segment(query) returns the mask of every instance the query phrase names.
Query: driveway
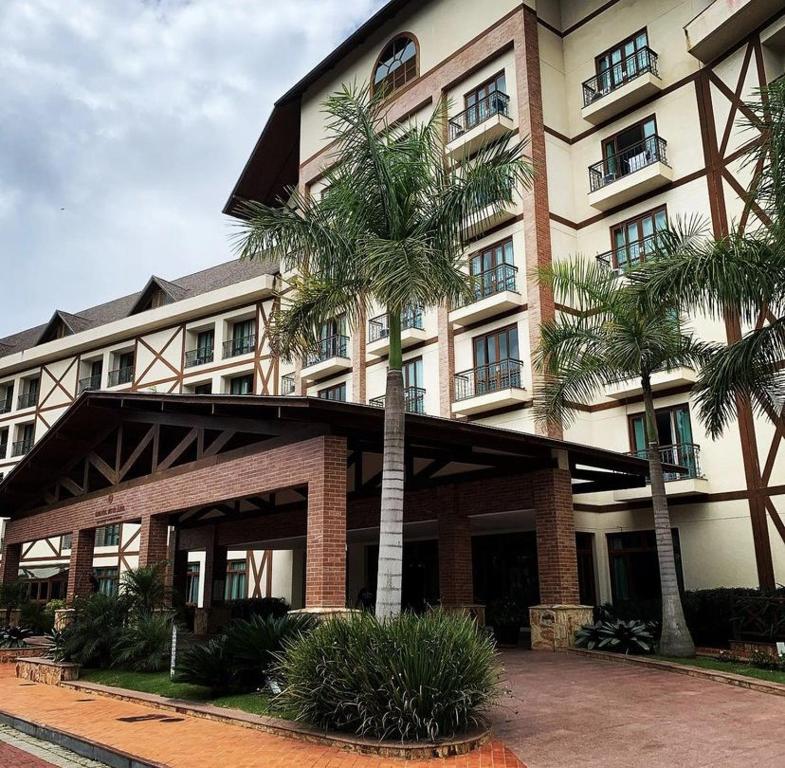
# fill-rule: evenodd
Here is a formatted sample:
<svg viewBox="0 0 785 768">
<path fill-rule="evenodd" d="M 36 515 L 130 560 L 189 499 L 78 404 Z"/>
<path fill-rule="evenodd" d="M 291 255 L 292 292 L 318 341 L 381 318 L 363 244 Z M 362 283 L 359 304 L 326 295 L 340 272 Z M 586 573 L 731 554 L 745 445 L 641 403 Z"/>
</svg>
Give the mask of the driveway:
<svg viewBox="0 0 785 768">
<path fill-rule="evenodd" d="M 535 652 L 519 650 L 502 653 L 511 693 L 494 712 L 494 732 L 531 768 L 683 768 L 702 768 L 753 765 L 757 768 L 783 768 L 785 764 L 785 697 L 756 692 L 716 682 L 630 664 L 597 660 L 566 653 Z"/>
</svg>

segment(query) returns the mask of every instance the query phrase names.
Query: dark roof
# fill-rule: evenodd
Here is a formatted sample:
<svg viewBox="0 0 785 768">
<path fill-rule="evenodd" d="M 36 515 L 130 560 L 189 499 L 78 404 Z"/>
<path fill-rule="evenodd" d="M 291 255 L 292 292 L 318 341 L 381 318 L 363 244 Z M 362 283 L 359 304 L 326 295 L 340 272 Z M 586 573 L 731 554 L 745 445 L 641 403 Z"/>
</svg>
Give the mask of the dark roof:
<svg viewBox="0 0 785 768">
<path fill-rule="evenodd" d="M 410 4 L 412 0 L 391 0 L 347 38 L 314 68 L 276 101 L 272 112 L 250 156 L 223 209 L 224 214 L 242 217 L 242 204 L 246 201 L 256 201 L 275 204 L 286 188 L 296 185 L 299 171 L 300 123 L 301 98 L 307 89 L 338 64 L 348 55 Z M 425 5 L 429 0 L 420 0 L 419 7 Z"/>
<path fill-rule="evenodd" d="M 298 431 L 306 424 L 313 428 L 322 425 L 325 434 L 339 434 L 382 452 L 385 411 L 371 406 L 305 397 L 85 392 L 76 401 L 0 484 L 0 515 L 13 516 L 20 514 L 31 495 L 55 481 L 58 474 L 81 451 L 88 453 L 95 448 L 85 438 L 117 425 L 127 418 L 138 420 L 141 414 L 148 414 L 154 422 L 167 416 L 183 427 L 188 418 L 214 421 L 215 429 L 221 429 L 221 419 L 260 425 L 274 421 L 291 424 Z M 405 432 L 408 453 L 437 450 L 461 457 L 453 460 L 464 463 L 467 455 L 474 455 L 476 464 L 498 460 L 512 461 L 521 473 L 544 459 L 551 460 L 553 449 L 567 452 L 574 479 L 587 482 L 586 490 L 595 489 L 592 484 L 607 482 L 609 487 L 633 487 L 643 485 L 648 463 L 641 459 L 607 450 L 518 431 L 425 415 L 407 414 Z M 668 471 L 686 471 L 672 465 L 664 465 Z"/>
<path fill-rule="evenodd" d="M 89 327 L 89 323 L 84 317 L 67 313 L 60 310 L 56 310 L 49 322 L 44 328 L 37 341 L 36 344 L 40 344 L 55 338 L 55 332 L 58 325 L 61 324 L 65 327 L 68 335 L 77 333 Z"/>
<path fill-rule="evenodd" d="M 173 283 L 153 276 L 142 291 L 70 314 L 57 310 L 49 322 L 8 336 L 0 339 L 0 355 L 9 355 L 37 346 L 55 320 L 61 320 L 72 333 L 88 330 L 130 316 L 145 293 L 153 285 L 159 286 L 175 301 L 193 297 L 262 275 L 277 273 L 279 268 L 276 263 L 265 263 L 256 261 L 232 260 L 180 278 Z"/>
</svg>

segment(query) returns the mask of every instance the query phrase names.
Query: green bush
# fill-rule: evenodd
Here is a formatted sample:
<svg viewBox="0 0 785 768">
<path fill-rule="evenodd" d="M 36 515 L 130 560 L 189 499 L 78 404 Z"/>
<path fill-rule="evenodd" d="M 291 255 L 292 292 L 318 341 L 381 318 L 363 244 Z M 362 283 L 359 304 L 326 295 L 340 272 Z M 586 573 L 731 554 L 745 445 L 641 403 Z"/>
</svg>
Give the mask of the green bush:
<svg viewBox="0 0 785 768">
<path fill-rule="evenodd" d="M 168 592 L 165 585 L 162 565 L 145 566 L 125 571 L 122 575 L 120 585 L 120 592 L 128 603 L 129 612 L 139 616 L 149 616 L 155 611 L 163 608 L 167 604 Z"/>
<path fill-rule="evenodd" d="M 121 637 L 129 617 L 129 603 L 123 596 L 111 596 L 98 593 L 89 596 L 75 599 L 73 607 L 75 611 L 73 623 L 63 631 L 62 646 L 62 658 L 85 666 L 103 668 L 111 666 L 114 655 L 114 649 Z"/>
<path fill-rule="evenodd" d="M 576 646 L 625 654 L 648 654 L 654 652 L 654 628 L 651 623 L 634 620 L 625 621 L 620 619 L 616 619 L 585 625 L 577 631 L 575 637 Z"/>
<path fill-rule="evenodd" d="M 250 598 L 230 602 L 231 619 L 251 620 L 254 616 L 268 617 L 269 616 L 279 618 L 288 614 L 290 607 L 283 598 L 265 597 L 263 598 Z"/>
<path fill-rule="evenodd" d="M 52 630 L 54 623 L 54 617 L 53 613 L 47 611 L 46 606 L 40 603 L 34 602 L 29 602 L 22 605 L 20 613 L 20 624 L 25 627 L 30 629 L 34 634 L 42 635 Z"/>
<path fill-rule="evenodd" d="M 288 711 L 295 712 L 298 719 L 320 728 L 345 731 L 380 739 L 420 740 L 447 737 L 478 724 L 499 691 L 500 670 L 497 662 L 493 641 L 468 618 L 436 611 L 419 616 L 404 614 L 382 623 L 367 613 L 328 621 L 288 643 L 277 668 L 286 686 L 278 699 Z"/>
<path fill-rule="evenodd" d="M 226 635 L 222 634 L 203 644 L 195 644 L 181 652 L 178 657 L 175 680 L 182 683 L 189 683 L 208 687 L 214 696 L 235 692 L 242 690 L 242 684 L 236 662 L 230 650 Z"/>
<path fill-rule="evenodd" d="M 25 644 L 25 640 L 33 634 L 32 630 L 14 626 L 8 626 L 0 630 L 0 648 L 22 648 Z"/>
<path fill-rule="evenodd" d="M 139 672 L 158 672 L 168 668 L 170 662 L 172 623 L 172 616 L 163 612 L 139 616 L 122 630 L 112 650 L 112 666 Z"/>
</svg>

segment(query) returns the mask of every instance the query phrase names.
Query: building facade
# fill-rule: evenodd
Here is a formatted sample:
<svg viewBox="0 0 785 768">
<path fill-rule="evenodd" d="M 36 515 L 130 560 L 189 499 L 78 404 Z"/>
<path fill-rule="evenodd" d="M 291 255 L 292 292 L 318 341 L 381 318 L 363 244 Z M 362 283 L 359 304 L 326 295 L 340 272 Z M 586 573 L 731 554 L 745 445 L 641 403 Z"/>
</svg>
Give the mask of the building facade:
<svg viewBox="0 0 785 768">
<path fill-rule="evenodd" d="M 753 171 L 742 162 L 751 135 L 738 125 L 755 90 L 785 73 L 785 3 L 762 0 L 743 2 L 686 0 L 585 2 L 435 0 L 417 3 L 393 0 L 279 100 L 224 210 L 239 216 L 243 200 L 277 201 L 290 185 L 309 195 L 320 195 L 331 151 L 321 109 L 324 99 L 344 82 L 372 82 L 387 89 L 391 120 L 423 120 L 446 97 L 449 117 L 444 136 L 446 161 L 454 163 L 507 132 L 527 137 L 536 173 L 534 185 L 503 211 L 490 210 L 468 252 L 466 269 L 476 278 L 476 299 L 463 307 L 412 308 L 403 318 L 406 399 L 410 411 L 536 434 L 531 405 L 537 381 L 530 361 L 541 323 L 561 311 L 545 288 L 528 278 L 534 267 L 579 253 L 619 272 L 644 258 L 657 229 L 679 216 L 702 215 L 715 235 L 757 224 L 755 207 L 744 202 Z M 275 360 L 266 338 L 266 321 L 286 280 L 272 267 L 235 264 L 217 268 L 220 286 L 200 291 L 197 275 L 167 283 L 156 278 L 105 318 L 100 307 L 74 316 L 58 311 L 47 326 L 0 341 L 0 388 L 9 407 L 0 417 L 1 472 L 13 464 L 85 388 L 190 393 L 301 395 L 372 405 L 383 404 L 386 368 L 386 320 L 380 308 L 353 328 L 340 317 L 323 327 L 319 347 L 303 361 Z M 782 414 L 762 419 L 745 410 L 720 442 L 708 439 L 691 402 L 695 372 L 679 370 L 656 377 L 658 429 L 665 461 L 688 467 L 688 477 L 673 475 L 667 484 L 680 577 L 686 589 L 785 582 L 785 468 Z M 580 494 L 573 505 L 581 602 L 646 599 L 657 596 L 658 580 L 649 488 L 642 486 Z M 533 604 L 539 599 L 534 508 L 500 508 L 489 503 L 492 513 L 472 518 L 473 597 L 479 604 L 512 594 Z M 632 380 L 620 383 L 582 410 L 558 438 L 621 452 L 641 451 L 642 391 Z M 245 559 L 247 580 L 237 593 L 279 594 L 299 604 L 305 565 L 301 546 L 233 553 L 238 573 Z M 406 526 L 405 571 L 413 603 L 439 599 L 439 559 L 432 525 L 425 518 Z M 349 603 L 361 587 L 374 585 L 376 528 L 353 529 L 347 539 L 346 590 Z M 718 341 L 735 338 L 739 327 L 693 318 L 699 336 Z M 63 542 L 52 542 L 28 551 L 49 567 Z M 89 477 L 70 481 L 86 489 Z"/>
</svg>

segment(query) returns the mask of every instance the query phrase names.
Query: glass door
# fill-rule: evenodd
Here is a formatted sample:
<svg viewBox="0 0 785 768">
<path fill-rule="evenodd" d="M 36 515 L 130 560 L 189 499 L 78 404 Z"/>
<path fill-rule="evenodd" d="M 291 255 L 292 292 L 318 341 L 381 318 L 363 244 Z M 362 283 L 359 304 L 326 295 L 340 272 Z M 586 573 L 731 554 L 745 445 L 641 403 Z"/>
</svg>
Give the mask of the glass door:
<svg viewBox="0 0 785 768">
<path fill-rule="evenodd" d="M 512 238 L 499 243 L 495 244 L 476 254 L 470 259 L 470 275 L 475 279 L 474 283 L 475 299 L 476 300 L 495 294 L 503 290 L 515 290 L 515 275 L 512 267 L 514 260 Z"/>
<path fill-rule="evenodd" d="M 620 224 L 612 228 L 614 267 L 623 270 L 630 266 L 634 266 L 645 260 L 647 255 L 655 252 L 656 248 L 655 234 L 664 230 L 668 227 L 666 207 L 662 207 Z"/>
<path fill-rule="evenodd" d="M 474 338 L 475 381 L 475 394 L 482 394 L 499 390 L 504 388 L 520 386 L 520 377 L 517 325 L 483 336 Z"/>
</svg>

